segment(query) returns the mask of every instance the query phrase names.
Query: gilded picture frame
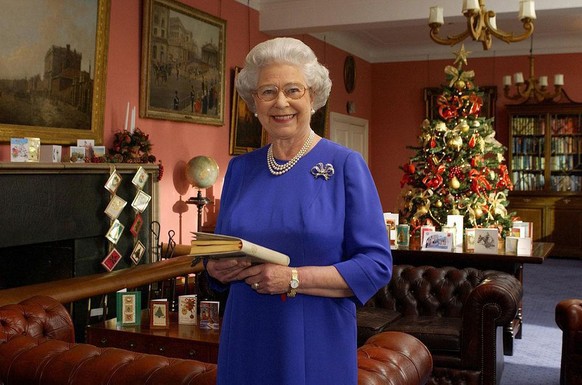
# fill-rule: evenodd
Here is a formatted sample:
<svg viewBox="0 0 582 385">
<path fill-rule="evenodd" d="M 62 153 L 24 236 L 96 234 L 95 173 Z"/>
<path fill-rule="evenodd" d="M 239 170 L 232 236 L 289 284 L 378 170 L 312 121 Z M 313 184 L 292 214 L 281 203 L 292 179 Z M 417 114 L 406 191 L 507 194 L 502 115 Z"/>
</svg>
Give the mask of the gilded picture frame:
<svg viewBox="0 0 582 385">
<path fill-rule="evenodd" d="M 21 2 L 9 2 L 3 5 L 3 11 L 0 15 L 0 23 L 4 26 L 3 37 L 8 43 L 0 46 L 0 54 L 3 58 L 3 66 L 0 70 L 0 142 L 9 142 L 10 138 L 29 137 L 40 138 L 42 144 L 56 144 L 67 145 L 76 144 L 78 139 L 90 139 L 101 145 L 103 136 L 106 72 L 109 35 L 110 0 L 88 0 L 80 3 L 76 0 L 64 0 L 59 2 L 59 7 L 70 12 L 71 16 L 65 18 L 54 9 L 54 4 L 39 0 Z M 14 22 L 14 15 L 18 15 L 27 22 Z M 49 12 L 43 12 L 43 7 L 52 7 Z M 62 67 L 65 61 L 69 67 Z"/>
<path fill-rule="evenodd" d="M 264 133 L 260 122 L 248 108 L 246 104 L 239 94 L 234 86 L 236 79 L 241 68 L 236 66 L 233 71 L 231 121 L 229 155 L 240 155 L 252 151 L 261 147 L 266 141 L 266 133 Z"/>
<path fill-rule="evenodd" d="M 140 89 L 140 117 L 179 121 L 219 126 L 224 124 L 225 84 L 225 63 L 226 21 L 173 0 L 144 0 L 143 11 L 142 46 Z"/>
</svg>

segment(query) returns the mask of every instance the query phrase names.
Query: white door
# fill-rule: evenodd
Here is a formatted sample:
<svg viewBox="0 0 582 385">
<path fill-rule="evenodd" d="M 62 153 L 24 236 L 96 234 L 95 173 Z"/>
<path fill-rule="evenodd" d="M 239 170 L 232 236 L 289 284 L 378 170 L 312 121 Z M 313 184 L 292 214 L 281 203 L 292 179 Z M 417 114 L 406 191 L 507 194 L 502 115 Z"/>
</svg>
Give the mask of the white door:
<svg viewBox="0 0 582 385">
<path fill-rule="evenodd" d="M 368 121 L 365 119 L 354 117 L 334 112 L 330 112 L 330 140 L 352 149 L 360 153 L 366 162 L 368 162 Z"/>
</svg>

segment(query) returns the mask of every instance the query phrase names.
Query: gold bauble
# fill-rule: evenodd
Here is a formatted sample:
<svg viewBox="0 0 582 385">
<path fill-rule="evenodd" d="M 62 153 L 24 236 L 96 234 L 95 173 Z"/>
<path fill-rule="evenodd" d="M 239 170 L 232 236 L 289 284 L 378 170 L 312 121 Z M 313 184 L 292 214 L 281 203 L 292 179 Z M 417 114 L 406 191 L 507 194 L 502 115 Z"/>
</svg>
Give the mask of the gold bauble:
<svg viewBox="0 0 582 385">
<path fill-rule="evenodd" d="M 438 208 L 442 207 L 443 203 L 442 205 L 442 201 L 439 200 L 434 203 L 437 208 Z"/>
<path fill-rule="evenodd" d="M 473 211 L 475 211 L 475 214 L 476 218 L 481 218 L 483 215 L 483 210 L 481 208 L 477 208 Z"/>
<path fill-rule="evenodd" d="M 464 120 L 462 120 L 461 127 L 460 126 L 461 132 L 466 133 L 469 131 L 470 127 L 468 123 Z"/>
<path fill-rule="evenodd" d="M 465 90 L 466 85 L 465 81 L 461 80 L 457 80 L 454 84 L 454 86 L 457 90 L 462 91 L 464 88 Z"/>
<path fill-rule="evenodd" d="M 458 179 L 455 177 L 453 177 L 449 182 L 449 186 L 451 189 L 455 189 L 455 190 L 459 188 L 460 187 L 460 183 Z"/>
<path fill-rule="evenodd" d="M 453 215 L 459 215 L 460 213 L 460 211 L 456 208 L 454 208 L 450 210 L 450 214 Z"/>
<path fill-rule="evenodd" d="M 463 141 L 461 137 L 457 135 L 448 140 L 447 145 L 450 148 L 456 151 L 458 151 L 462 148 L 463 144 Z"/>
</svg>

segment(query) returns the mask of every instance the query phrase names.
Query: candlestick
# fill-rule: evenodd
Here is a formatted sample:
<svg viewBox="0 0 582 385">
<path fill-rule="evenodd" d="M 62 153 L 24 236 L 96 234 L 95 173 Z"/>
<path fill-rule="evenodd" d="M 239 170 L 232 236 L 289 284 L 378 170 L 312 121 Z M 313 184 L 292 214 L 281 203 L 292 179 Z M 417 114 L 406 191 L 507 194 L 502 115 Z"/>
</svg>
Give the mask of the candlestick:
<svg viewBox="0 0 582 385">
<path fill-rule="evenodd" d="M 129 101 L 128 101 L 126 109 L 125 123 L 124 130 L 127 131 L 128 127 L 129 111 L 130 105 Z"/>
</svg>

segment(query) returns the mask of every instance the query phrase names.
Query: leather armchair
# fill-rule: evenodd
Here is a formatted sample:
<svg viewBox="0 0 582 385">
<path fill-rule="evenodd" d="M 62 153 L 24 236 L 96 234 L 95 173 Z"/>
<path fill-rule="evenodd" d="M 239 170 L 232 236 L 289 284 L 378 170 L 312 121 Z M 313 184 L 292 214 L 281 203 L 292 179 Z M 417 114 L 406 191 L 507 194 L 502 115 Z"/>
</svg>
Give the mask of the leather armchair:
<svg viewBox="0 0 582 385">
<path fill-rule="evenodd" d="M 380 290 L 358 313 L 358 331 L 360 343 L 372 334 L 389 330 L 409 333 L 422 341 L 432 353 L 434 366 L 429 385 L 457 384 L 462 385 L 488 385 L 499 384 L 503 367 L 503 332 L 502 327 L 514 319 L 522 296 L 522 288 L 518 280 L 510 274 L 496 271 L 486 271 L 470 268 L 394 265 L 392 281 Z"/>
<path fill-rule="evenodd" d="M 560 379 L 560 385 L 582 385 L 582 299 L 568 299 L 560 301 L 556 306 L 555 313 L 555 319 L 558 326 L 563 331 Z"/>
<path fill-rule="evenodd" d="M 216 380 L 216 365 L 192 360 L 175 359 L 155 355 L 143 354 L 115 348 L 99 348 L 86 344 L 74 344 L 73 324 L 67 310 L 57 301 L 50 297 L 36 296 L 15 304 L 0 306 L 0 385 L 49 383 L 74 385 L 111 384 L 129 385 L 160 384 L 214 385 Z M 419 340 L 405 333 L 388 332 L 379 334 L 358 350 L 359 385 L 420 385 L 425 384 L 432 369 L 432 359 L 429 351 Z"/>
</svg>

